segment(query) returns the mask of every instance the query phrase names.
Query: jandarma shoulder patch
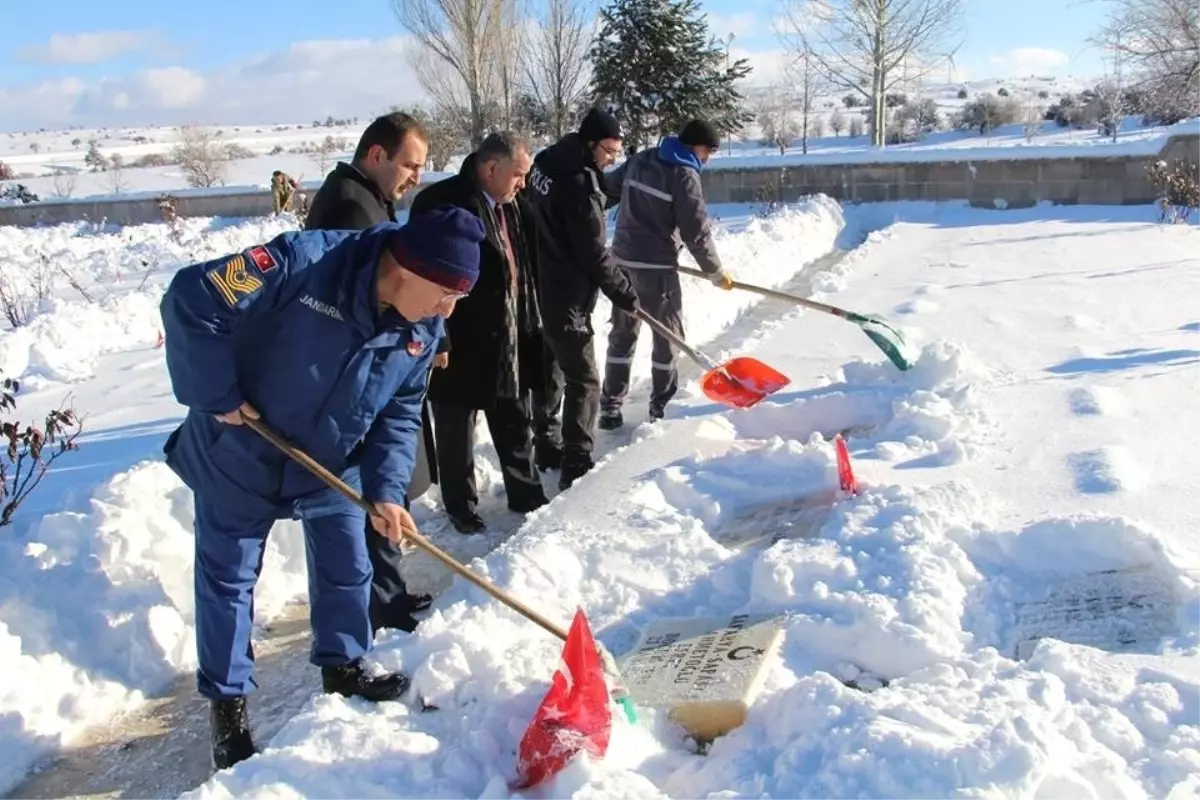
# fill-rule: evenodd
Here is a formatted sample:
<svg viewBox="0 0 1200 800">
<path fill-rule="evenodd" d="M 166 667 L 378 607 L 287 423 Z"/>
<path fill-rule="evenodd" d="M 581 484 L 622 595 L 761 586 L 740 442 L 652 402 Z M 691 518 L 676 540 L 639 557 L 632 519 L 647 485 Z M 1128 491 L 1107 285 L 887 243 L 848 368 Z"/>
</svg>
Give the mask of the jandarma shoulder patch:
<svg viewBox="0 0 1200 800">
<path fill-rule="evenodd" d="M 235 307 L 240 298 L 248 296 L 252 294 L 263 286 L 263 281 L 248 271 L 244 256 L 240 254 L 231 257 L 221 264 L 207 271 L 207 277 L 219 291 L 222 297 L 230 308 Z"/>
</svg>

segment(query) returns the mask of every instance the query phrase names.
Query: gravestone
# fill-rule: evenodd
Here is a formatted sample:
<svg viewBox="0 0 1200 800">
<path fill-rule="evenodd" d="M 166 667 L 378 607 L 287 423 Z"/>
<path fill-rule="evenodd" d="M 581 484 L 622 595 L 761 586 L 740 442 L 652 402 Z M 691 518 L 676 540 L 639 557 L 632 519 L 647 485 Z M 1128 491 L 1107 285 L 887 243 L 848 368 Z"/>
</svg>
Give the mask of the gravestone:
<svg viewBox="0 0 1200 800">
<path fill-rule="evenodd" d="M 777 615 L 738 615 L 731 617 L 706 617 L 657 620 L 647 627 L 636 646 L 622 661 L 621 672 L 635 705 L 668 710 L 670 717 L 698 742 L 708 742 L 742 725 L 760 689 L 768 666 L 776 654 L 783 635 Z"/>
<path fill-rule="evenodd" d="M 1141 646 L 1157 646 L 1160 639 L 1176 632 L 1176 616 L 1179 600 L 1172 582 L 1159 570 L 1147 565 L 1062 576 L 1046 582 L 1040 596 L 1015 603 L 1017 635 L 1014 656 L 1027 661 L 1041 638 L 1050 638 L 1110 651 L 1128 650 Z"/>
<path fill-rule="evenodd" d="M 737 512 L 713 533 L 713 538 L 724 546 L 737 551 L 760 545 L 768 547 L 781 540 L 805 538 L 815 535 L 825 522 L 839 496 L 838 490 L 824 490 L 802 497 L 756 505 Z"/>
</svg>

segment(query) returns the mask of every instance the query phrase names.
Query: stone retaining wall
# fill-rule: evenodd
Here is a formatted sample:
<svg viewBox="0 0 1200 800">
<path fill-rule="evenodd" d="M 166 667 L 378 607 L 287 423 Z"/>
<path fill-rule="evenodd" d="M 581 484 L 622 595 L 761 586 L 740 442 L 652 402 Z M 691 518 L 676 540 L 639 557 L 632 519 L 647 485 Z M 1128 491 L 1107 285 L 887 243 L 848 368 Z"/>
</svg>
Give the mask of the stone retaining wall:
<svg viewBox="0 0 1200 800">
<path fill-rule="evenodd" d="M 904 200 L 966 200 L 975 205 L 990 207 L 1026 207 L 1044 201 L 1059 204 L 1126 205 L 1152 203 L 1158 195 L 1146 179 L 1146 166 L 1159 159 L 1200 159 L 1200 135 L 1180 134 L 1170 137 L 1157 155 L 1054 157 L 1007 159 L 955 159 L 951 151 L 943 161 L 795 165 L 775 167 L 722 168 L 705 170 L 702 176 L 707 202 L 792 202 L 806 195 L 824 193 L 840 201 L 856 203 Z M 0 207 L 0 225 L 40 225 L 82 220 L 128 225 L 162 221 L 155 196 L 143 194 L 135 197 L 76 201 L 50 201 L 28 205 Z M 172 192 L 179 216 L 253 217 L 271 214 L 272 206 L 270 191 L 232 189 L 225 191 L 212 190 Z M 406 207 L 415 193 L 409 194 L 402 205 Z"/>
</svg>

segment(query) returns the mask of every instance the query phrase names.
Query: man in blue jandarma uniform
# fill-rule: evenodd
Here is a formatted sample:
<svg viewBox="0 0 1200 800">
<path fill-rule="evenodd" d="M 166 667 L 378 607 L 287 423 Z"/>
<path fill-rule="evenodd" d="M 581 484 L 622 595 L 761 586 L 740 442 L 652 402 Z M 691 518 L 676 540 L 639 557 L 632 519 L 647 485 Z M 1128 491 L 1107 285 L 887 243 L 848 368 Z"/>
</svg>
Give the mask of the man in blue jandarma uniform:
<svg viewBox="0 0 1200 800">
<path fill-rule="evenodd" d="M 167 463 L 195 493 L 195 578 L 199 692 L 211 700 L 213 764 L 221 770 L 255 754 L 244 699 L 255 687 L 251 638 L 253 595 L 268 533 L 276 519 L 302 519 L 307 553 L 313 642 L 310 660 L 321 668 L 324 690 L 379 701 L 399 698 L 410 683 L 404 674 L 368 675 L 362 661 L 374 638 L 368 610 L 372 571 L 362 532 L 367 515 L 243 424 L 243 417 L 258 418 L 358 490 L 377 509 L 370 522 L 379 534 L 399 543 L 404 529 L 416 530 L 403 504 L 416 452 L 425 384 L 445 319 L 477 280 L 484 229 L 477 217 L 460 209 L 440 206 L 410 220 L 408 224 L 383 223 L 362 231 L 287 232 L 264 244 L 217 260 L 184 267 L 176 274 L 161 303 L 167 364 L 175 396 L 189 413 L 164 446 Z"/>
</svg>

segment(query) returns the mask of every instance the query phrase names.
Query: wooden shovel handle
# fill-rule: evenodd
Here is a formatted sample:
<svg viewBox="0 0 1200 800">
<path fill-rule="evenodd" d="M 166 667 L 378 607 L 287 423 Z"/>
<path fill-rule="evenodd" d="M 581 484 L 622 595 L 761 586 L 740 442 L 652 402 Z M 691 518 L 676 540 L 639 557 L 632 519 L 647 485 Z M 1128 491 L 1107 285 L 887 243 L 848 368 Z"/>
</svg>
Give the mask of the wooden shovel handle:
<svg viewBox="0 0 1200 800">
<path fill-rule="evenodd" d="M 545 630 L 564 641 L 568 638 L 568 631 L 550 621 L 490 582 L 474 573 L 415 530 L 404 530 L 404 537 L 448 568 Z M 348 485 L 302 450 L 290 444 L 260 420 L 243 417 L 245 424 L 290 457 L 363 510 L 370 516 L 377 516 L 376 509 Z"/>
<path fill-rule="evenodd" d="M 840 308 L 778 290 L 737 281 L 733 281 L 731 285 L 735 288 L 788 302 L 797 305 L 848 319 L 851 313 Z M 709 276 L 699 270 L 680 265 L 678 269 L 681 273 L 708 280 Z"/>
</svg>

